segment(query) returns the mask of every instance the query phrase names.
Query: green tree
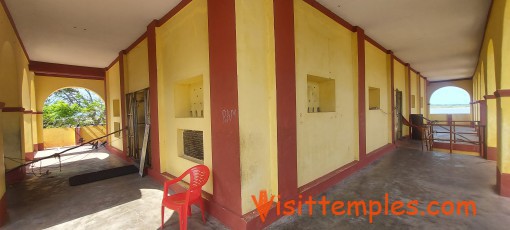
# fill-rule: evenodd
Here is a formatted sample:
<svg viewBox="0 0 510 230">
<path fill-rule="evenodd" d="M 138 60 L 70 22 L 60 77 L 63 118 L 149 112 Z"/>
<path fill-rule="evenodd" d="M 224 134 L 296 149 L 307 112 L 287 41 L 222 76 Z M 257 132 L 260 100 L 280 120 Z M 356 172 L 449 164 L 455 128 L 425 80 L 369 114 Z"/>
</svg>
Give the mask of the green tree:
<svg viewBox="0 0 510 230">
<path fill-rule="evenodd" d="M 43 109 L 43 127 L 46 128 L 70 127 L 96 125 L 104 125 L 106 121 L 105 116 L 105 106 L 102 100 L 97 95 L 86 89 L 66 88 L 57 91 L 50 95 L 45 102 Z"/>
</svg>

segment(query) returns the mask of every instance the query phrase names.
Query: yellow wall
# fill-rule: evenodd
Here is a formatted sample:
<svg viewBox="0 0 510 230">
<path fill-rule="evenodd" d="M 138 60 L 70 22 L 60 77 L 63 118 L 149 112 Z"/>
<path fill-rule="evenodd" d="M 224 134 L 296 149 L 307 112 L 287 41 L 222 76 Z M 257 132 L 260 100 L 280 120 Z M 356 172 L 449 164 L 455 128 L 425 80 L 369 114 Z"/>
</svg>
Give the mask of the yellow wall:
<svg viewBox="0 0 510 230">
<path fill-rule="evenodd" d="M 0 123 L 0 198 L 3 198 L 3 194 L 4 196 L 6 189 L 5 182 L 5 170 L 6 168 L 4 162 L 5 162 L 4 157 L 4 149 L 3 134 L 2 123 Z M 0 121 L 3 117 L 3 114 L 1 106 L 0 109 Z"/>
<path fill-rule="evenodd" d="M 44 144 L 45 148 L 50 148 L 68 146 L 74 146 L 75 144 L 75 128 L 45 128 L 47 129 L 43 129 L 44 140 Z"/>
<path fill-rule="evenodd" d="M 501 40 L 502 40 L 501 49 L 494 44 L 494 49 L 496 50 L 500 49 L 501 57 L 501 61 L 496 60 L 498 55 L 495 55 L 496 71 L 496 85 L 498 89 L 503 89 L 510 90 L 510 66 L 507 64 L 510 63 L 510 4 L 507 0 L 502 2 L 506 3 L 503 7 L 501 1 L 496 1 L 493 10 L 499 6 L 503 8 L 495 10 L 498 11 L 504 10 L 504 15 L 501 22 L 501 28 L 503 28 Z M 510 115 L 510 97 L 502 97 L 497 99 L 498 131 L 497 135 L 498 141 L 497 140 L 498 152 L 498 167 L 502 173 L 510 173 L 510 140 Z M 494 32 L 490 31 L 487 36 L 489 36 Z M 501 69 L 500 74 L 498 74 L 498 69 Z"/>
<path fill-rule="evenodd" d="M 31 105 L 30 85 L 33 80 L 33 73 L 28 71 L 28 60 L 25 55 L 7 16 L 2 6 L 0 6 L 0 80 L 0 101 L 5 102 L 5 107 L 22 107 L 30 111 Z M 33 152 L 33 143 L 32 122 L 31 115 L 25 115 L 20 112 L 5 112 L 1 121 L 3 124 L 3 133 L 4 151 L 6 156 L 19 159 L 24 159 L 25 152 Z M 10 161 L 6 161 L 6 167 L 11 168 L 19 164 Z"/>
<path fill-rule="evenodd" d="M 366 72 L 365 70 L 366 80 L 366 135 L 366 148 L 367 154 L 391 142 L 391 114 L 392 110 L 390 104 L 391 96 L 389 65 L 389 56 L 379 49 L 368 42 L 365 42 Z M 371 87 L 379 88 L 380 92 L 380 109 L 376 110 L 369 110 L 369 88 Z"/>
<path fill-rule="evenodd" d="M 509 144 L 510 136 L 510 97 L 502 97 L 498 99 L 498 113 L 499 119 L 498 126 L 498 140 L 497 144 L 498 148 L 498 167 L 501 173 L 510 173 L 510 142 Z"/>
<path fill-rule="evenodd" d="M 125 93 L 129 93 L 141 90 L 149 87 L 148 66 L 148 60 L 147 39 L 145 39 L 141 42 L 128 53 L 126 54 L 125 63 Z"/>
<path fill-rule="evenodd" d="M 275 75 L 273 1 L 269 0 L 256 1 L 236 0 L 237 61 L 239 113 L 241 164 L 241 183 L 242 213 L 256 209 L 250 195 L 257 194 L 263 188 L 271 194 L 278 194 L 277 152 L 276 133 L 276 89 Z"/>
<path fill-rule="evenodd" d="M 158 98 L 160 153 L 161 161 L 161 171 L 170 173 L 172 175 L 178 175 L 198 163 L 179 156 L 178 134 L 179 130 L 183 129 L 203 131 L 204 155 L 204 164 L 212 169 L 210 99 L 209 66 L 208 28 L 207 11 L 207 0 L 193 0 L 162 26 L 156 28 L 158 75 Z M 201 75 L 203 86 L 203 111 L 205 115 L 201 118 L 176 116 L 176 101 L 182 100 L 190 95 L 180 95 L 174 94 L 176 87 L 186 84 L 192 79 L 199 79 Z M 210 178 L 203 190 L 212 193 L 212 184 L 213 178 Z"/>
<path fill-rule="evenodd" d="M 510 62 L 510 22 L 510 3 L 505 0 L 494 0 L 491 12 L 487 26 L 476 72 L 475 71 L 473 86 L 481 89 L 476 92 L 480 98 L 486 95 L 494 95 L 494 91 L 500 89 L 510 89 L 510 66 L 506 63 Z M 487 99 L 487 142 L 489 147 L 497 147 L 498 151 L 498 169 L 503 173 L 510 173 L 510 141 L 509 143 L 510 135 L 510 101 L 508 97 L 494 99 Z"/>
<path fill-rule="evenodd" d="M 31 115 L 32 131 L 32 138 L 33 144 L 41 143 L 38 139 L 38 123 L 37 117 L 40 116 L 42 117 L 42 115 L 37 114 L 33 114 Z M 33 75 L 32 80 L 30 84 L 30 88 L 31 104 L 30 110 L 35 111 L 37 111 L 36 99 L 35 82 L 35 75 Z"/>
<path fill-rule="evenodd" d="M 106 126 L 85 126 L 80 128 L 80 136 L 84 139 L 84 143 L 98 138 L 106 135 Z M 99 140 L 102 141 L 104 140 Z"/>
<path fill-rule="evenodd" d="M 414 71 L 410 71 L 410 80 L 411 82 L 410 87 L 411 96 L 412 94 L 411 100 L 413 100 L 413 95 L 414 97 L 414 101 L 411 101 L 411 107 L 414 103 L 414 109 L 412 106 L 411 109 L 411 114 L 419 114 L 420 112 L 419 107 L 419 103 L 418 80 L 418 76 Z"/>
<path fill-rule="evenodd" d="M 393 63 L 394 69 L 394 89 L 402 91 L 402 114 L 405 118 L 409 120 L 409 116 L 408 95 L 409 95 L 407 81 L 408 81 L 407 72 L 407 67 L 403 65 L 399 62 L 395 60 Z M 409 134 L 409 127 L 403 125 L 402 132 L 402 136 L 410 135 Z M 395 102 L 396 104 L 396 100 L 395 98 Z M 397 125 L 397 123 L 394 124 Z"/>
<path fill-rule="evenodd" d="M 356 59 L 357 52 L 356 35 L 301 0 L 294 0 L 295 16 L 296 76 L 297 138 L 298 185 L 302 186 L 336 169 L 357 159 L 358 154 L 357 77 Z M 335 112 L 308 113 L 307 78 L 308 74 L 335 80 Z"/>
<path fill-rule="evenodd" d="M 495 99 L 489 99 L 486 101 L 487 107 L 487 124 L 486 122 L 487 128 L 487 132 L 486 130 L 487 138 L 487 143 L 488 147 L 497 147 L 497 128 L 498 130 L 497 123 L 498 123 L 497 118 L 497 100 Z"/>
<path fill-rule="evenodd" d="M 76 144 L 75 135 L 75 128 L 74 127 L 70 128 L 47 128 L 43 129 L 44 139 L 44 144 L 45 148 L 61 147 L 66 146 L 73 146 Z M 106 126 L 85 126 L 80 128 L 80 132 L 79 134 L 83 140 L 84 143 L 102 136 L 106 135 Z"/>
<path fill-rule="evenodd" d="M 426 83 L 427 84 L 426 80 L 420 77 L 420 106 L 421 114 L 422 114 L 426 117 L 428 117 L 428 102 L 426 94 L 427 87 Z"/>
<path fill-rule="evenodd" d="M 122 117 L 121 102 L 120 79 L 120 75 L 119 64 L 117 61 L 111 68 L 106 71 L 106 90 L 108 95 L 107 102 L 107 120 L 109 129 L 110 132 L 114 132 L 115 123 L 119 124 L 120 128 L 122 128 Z M 109 145 L 119 150 L 123 150 L 123 146 L 122 131 L 119 137 L 115 137 L 115 135 L 108 136 L 108 141 Z M 117 108 L 119 112 L 118 116 L 114 116 L 113 110 Z M 113 104 L 115 100 L 117 103 Z"/>
<path fill-rule="evenodd" d="M 22 107 L 26 110 L 30 110 L 36 102 L 32 99 L 31 90 L 31 86 L 34 82 L 34 74 L 30 72 L 25 68 L 22 72 L 21 93 Z M 33 139 L 32 120 L 33 114 L 23 114 L 22 119 L 23 124 L 22 125 L 23 129 L 22 130 L 22 137 L 24 145 L 23 148 L 25 153 L 29 153 L 33 152 Z"/>
</svg>

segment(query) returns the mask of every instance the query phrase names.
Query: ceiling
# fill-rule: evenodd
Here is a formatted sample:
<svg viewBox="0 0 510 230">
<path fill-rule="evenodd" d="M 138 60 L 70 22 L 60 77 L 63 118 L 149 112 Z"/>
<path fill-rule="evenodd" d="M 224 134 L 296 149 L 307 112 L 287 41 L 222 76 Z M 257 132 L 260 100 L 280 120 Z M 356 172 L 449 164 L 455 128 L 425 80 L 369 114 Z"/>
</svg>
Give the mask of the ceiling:
<svg viewBox="0 0 510 230">
<path fill-rule="evenodd" d="M 362 27 L 366 34 L 388 49 L 393 51 L 395 55 L 404 61 L 410 63 L 413 68 L 432 81 L 456 79 L 471 77 L 476 67 L 491 1 L 487 0 L 328 0 L 316 0 L 321 4 L 353 25 Z M 154 19 L 159 19 L 178 4 L 181 0 L 152 0 L 148 1 L 132 0 L 5 0 L 31 60 L 36 61 L 94 67 L 106 67 L 113 61 L 120 51 L 126 48 L 146 31 L 146 26 Z"/>
<path fill-rule="evenodd" d="M 119 52 L 129 46 L 146 31 L 147 26 L 152 20 L 161 18 L 178 4 L 181 0 L 152 0 L 148 1 L 134 0 L 5 0 L 22 41 L 31 60 L 44 62 L 94 67 L 106 67 L 117 57 Z"/>
<path fill-rule="evenodd" d="M 410 63 L 413 68 L 431 81 L 459 79 L 472 77 L 477 65 L 478 57 L 485 29 L 488 12 L 492 1 L 487 0 L 345 0 L 316 0 L 321 4 L 353 25 L 359 26 L 365 30 L 365 34 L 369 36 L 387 49 L 393 51 L 395 55 L 405 62 Z"/>
</svg>

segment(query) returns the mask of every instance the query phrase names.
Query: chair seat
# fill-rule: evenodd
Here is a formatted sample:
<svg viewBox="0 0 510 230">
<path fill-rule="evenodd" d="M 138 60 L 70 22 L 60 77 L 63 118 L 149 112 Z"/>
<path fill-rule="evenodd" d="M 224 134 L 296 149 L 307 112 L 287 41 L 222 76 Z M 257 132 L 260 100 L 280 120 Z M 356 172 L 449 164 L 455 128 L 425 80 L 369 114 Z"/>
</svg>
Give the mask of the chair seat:
<svg viewBox="0 0 510 230">
<path fill-rule="evenodd" d="M 165 197 L 162 202 L 163 205 L 171 209 L 175 208 L 179 208 L 183 206 L 185 204 L 186 194 L 187 193 L 178 193 L 173 195 Z"/>
</svg>

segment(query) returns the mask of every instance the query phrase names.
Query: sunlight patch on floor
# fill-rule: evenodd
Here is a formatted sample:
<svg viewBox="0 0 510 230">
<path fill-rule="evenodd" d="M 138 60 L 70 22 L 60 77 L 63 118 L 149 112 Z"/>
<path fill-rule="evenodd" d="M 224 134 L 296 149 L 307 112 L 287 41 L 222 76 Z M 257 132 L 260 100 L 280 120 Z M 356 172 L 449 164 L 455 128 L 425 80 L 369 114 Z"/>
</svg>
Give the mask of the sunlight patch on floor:
<svg viewBox="0 0 510 230">
<path fill-rule="evenodd" d="M 93 149 L 89 146 L 82 146 L 77 148 L 61 154 L 60 161 L 57 157 L 51 158 L 46 159 L 35 163 L 32 167 L 58 166 L 61 163 L 68 163 L 73 162 L 90 159 L 98 159 L 103 160 L 109 157 L 109 153 L 103 148 Z M 64 148 L 55 148 L 37 152 L 34 159 L 50 156 L 56 153 L 63 152 L 70 147 L 66 147 Z"/>
</svg>

